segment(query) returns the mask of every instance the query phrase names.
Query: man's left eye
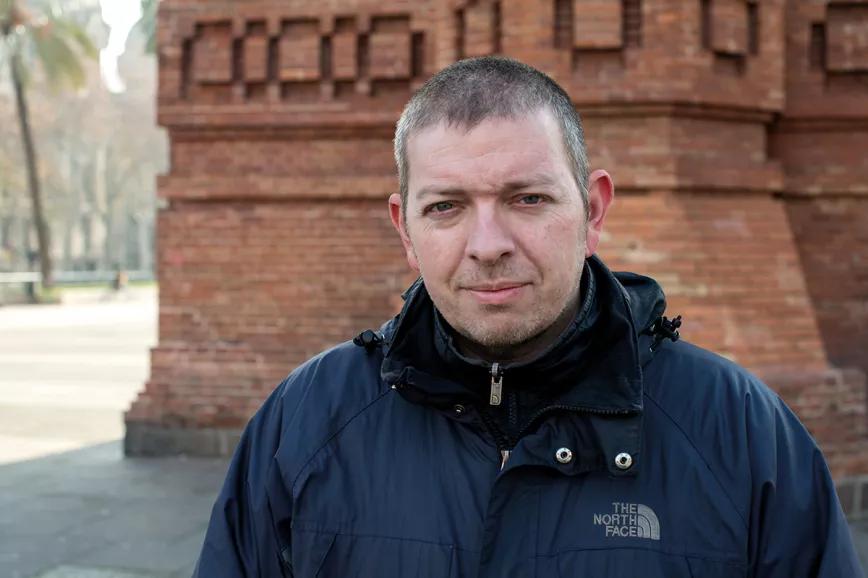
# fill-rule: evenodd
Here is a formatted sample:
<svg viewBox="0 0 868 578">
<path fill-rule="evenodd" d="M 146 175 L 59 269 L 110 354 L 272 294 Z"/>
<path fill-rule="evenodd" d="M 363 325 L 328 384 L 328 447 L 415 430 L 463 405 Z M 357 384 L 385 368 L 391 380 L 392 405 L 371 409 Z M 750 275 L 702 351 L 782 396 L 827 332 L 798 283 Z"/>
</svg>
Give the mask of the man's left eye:
<svg viewBox="0 0 868 578">
<path fill-rule="evenodd" d="M 541 195 L 525 195 L 519 198 L 519 203 L 527 205 L 535 205 L 540 203 L 544 200 Z"/>
</svg>

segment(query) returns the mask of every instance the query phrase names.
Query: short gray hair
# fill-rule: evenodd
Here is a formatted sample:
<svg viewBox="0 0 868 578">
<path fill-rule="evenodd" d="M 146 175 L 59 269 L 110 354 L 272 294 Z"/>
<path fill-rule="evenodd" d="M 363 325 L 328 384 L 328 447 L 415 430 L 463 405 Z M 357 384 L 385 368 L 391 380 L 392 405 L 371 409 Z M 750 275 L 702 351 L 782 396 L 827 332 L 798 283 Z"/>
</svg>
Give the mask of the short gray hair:
<svg viewBox="0 0 868 578">
<path fill-rule="evenodd" d="M 397 123 L 394 141 L 394 153 L 398 171 L 402 207 L 406 209 L 409 173 L 406 149 L 409 136 L 413 133 L 445 121 L 448 125 L 471 129 L 487 118 L 514 118 L 546 108 L 553 114 L 560 127 L 566 152 L 587 214 L 589 166 L 581 120 L 568 94 L 551 78 L 539 70 L 510 58 L 494 56 L 485 56 L 458 61 L 440 71 L 427 81 L 410 99 Z"/>
</svg>

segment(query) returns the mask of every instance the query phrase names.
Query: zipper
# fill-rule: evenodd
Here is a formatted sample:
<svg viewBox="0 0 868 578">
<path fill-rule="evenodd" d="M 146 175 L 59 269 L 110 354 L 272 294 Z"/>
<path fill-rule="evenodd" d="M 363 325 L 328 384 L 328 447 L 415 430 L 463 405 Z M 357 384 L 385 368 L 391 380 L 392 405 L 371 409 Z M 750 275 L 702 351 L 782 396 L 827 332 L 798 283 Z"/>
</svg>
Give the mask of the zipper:
<svg viewBox="0 0 868 578">
<path fill-rule="evenodd" d="M 495 406 L 499 406 L 502 401 L 503 372 L 498 362 L 494 362 L 491 366 L 490 371 L 491 378 L 490 395 L 490 405 Z"/>
<path fill-rule="evenodd" d="M 510 450 L 501 450 L 501 459 L 502 457 L 501 465 L 500 469 L 503 470 L 506 464 L 506 463 L 510 456 L 511 452 Z"/>
<path fill-rule="evenodd" d="M 518 423 L 518 408 L 517 395 L 513 390 L 507 394 L 507 407 L 508 429 L 508 433 L 513 432 L 516 430 Z"/>
<path fill-rule="evenodd" d="M 509 451 L 504 448 L 511 447 L 498 426 L 494 423 L 492 419 L 484 409 L 481 409 L 478 413 L 485 428 L 494 439 L 496 445 L 501 454 L 505 451 Z"/>
<path fill-rule="evenodd" d="M 521 439 L 535 423 L 539 419 L 547 413 L 557 410 L 571 411 L 579 413 L 607 416 L 620 416 L 631 415 L 637 413 L 635 410 L 614 410 L 596 409 L 579 406 L 561 405 L 552 405 L 544 408 L 535 413 L 521 430 L 517 434 L 516 439 Z"/>
<path fill-rule="evenodd" d="M 490 387 L 490 396 L 489 401 L 491 406 L 500 406 L 503 400 L 503 371 L 498 361 L 491 364 L 490 373 L 491 378 Z M 494 436 L 499 446 L 501 458 L 500 470 L 503 470 L 510 456 L 511 450 L 502 448 L 512 447 L 509 443 L 509 432 L 504 436 L 498 427 L 488 419 L 484 419 L 484 421 Z M 512 419 L 513 405 L 511 402 L 508 409 L 510 414 L 510 420 Z M 482 410 L 481 414 L 487 413 Z"/>
</svg>

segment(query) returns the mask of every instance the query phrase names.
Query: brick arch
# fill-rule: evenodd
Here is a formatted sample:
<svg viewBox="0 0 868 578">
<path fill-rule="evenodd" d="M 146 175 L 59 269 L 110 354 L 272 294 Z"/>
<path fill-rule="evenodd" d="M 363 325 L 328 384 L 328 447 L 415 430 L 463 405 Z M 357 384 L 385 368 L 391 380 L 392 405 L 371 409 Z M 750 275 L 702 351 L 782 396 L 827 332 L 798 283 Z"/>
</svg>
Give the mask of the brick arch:
<svg viewBox="0 0 868 578">
<path fill-rule="evenodd" d="M 502 52 L 552 73 L 568 90 L 584 117 L 592 164 L 611 170 L 619 192 L 601 252 L 615 266 L 655 274 L 669 292 L 672 307 L 685 315 L 684 335 L 757 371 L 790 402 L 824 447 L 837 478 L 868 473 L 864 372 L 835 364 L 861 364 L 856 345 L 868 320 L 858 261 L 845 268 L 816 246 L 859 257 L 868 242 L 856 233 L 868 205 L 868 100 L 864 6 L 844 2 L 763 0 L 523 0 L 511 3 L 494 0 L 344 0 L 327 3 L 269 0 L 231 1 L 164 0 L 159 10 L 159 122 L 169 130 L 172 168 L 159 182 L 160 331 L 149 381 L 127 415 L 127 452 L 226 453 L 244 422 L 283 375 L 307 357 L 389 317 L 398 309 L 400 289 L 412 279 L 386 214 L 385 199 L 398 187 L 390 151 L 394 122 L 411 92 L 436 70 L 462 56 Z M 836 291 L 851 288 L 854 296 L 843 299 Z"/>
</svg>

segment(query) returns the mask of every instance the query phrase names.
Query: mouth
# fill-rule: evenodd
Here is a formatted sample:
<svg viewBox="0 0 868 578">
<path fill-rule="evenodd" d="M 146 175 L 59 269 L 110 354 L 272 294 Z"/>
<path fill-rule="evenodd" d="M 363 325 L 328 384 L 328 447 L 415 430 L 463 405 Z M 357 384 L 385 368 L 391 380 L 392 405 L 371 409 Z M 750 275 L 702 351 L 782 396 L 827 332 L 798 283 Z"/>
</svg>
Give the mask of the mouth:
<svg viewBox="0 0 868 578">
<path fill-rule="evenodd" d="M 499 283 L 480 284 L 466 288 L 472 291 L 485 291 L 492 292 L 510 289 L 526 285 L 526 283 L 518 282 L 497 282 Z"/>
<path fill-rule="evenodd" d="M 517 282 L 500 282 L 502 283 L 480 284 L 466 289 L 476 300 L 482 304 L 504 304 L 518 299 L 529 284 Z"/>
</svg>

